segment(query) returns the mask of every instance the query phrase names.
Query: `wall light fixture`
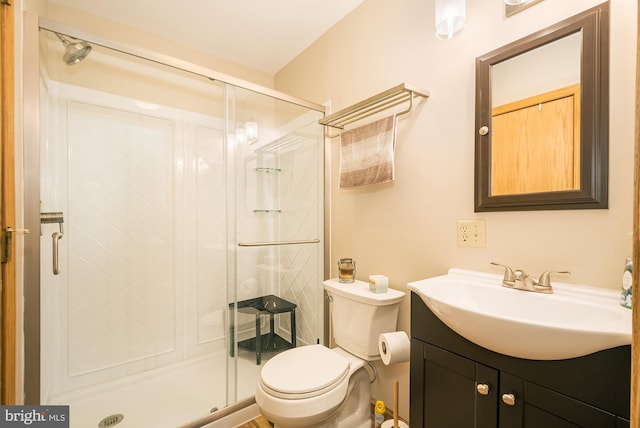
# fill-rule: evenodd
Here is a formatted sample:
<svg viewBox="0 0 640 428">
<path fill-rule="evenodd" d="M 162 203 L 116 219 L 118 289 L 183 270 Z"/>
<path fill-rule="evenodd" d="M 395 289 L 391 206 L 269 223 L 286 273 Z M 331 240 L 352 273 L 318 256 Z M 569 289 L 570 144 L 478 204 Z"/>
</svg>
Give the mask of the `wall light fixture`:
<svg viewBox="0 0 640 428">
<path fill-rule="evenodd" d="M 258 141 L 259 134 L 258 127 L 258 123 L 252 120 L 243 124 L 241 123 L 237 123 L 235 130 L 234 141 L 240 144 L 248 143 L 252 144 Z"/>
<path fill-rule="evenodd" d="M 505 14 L 507 17 L 511 16 L 528 8 L 542 1 L 543 0 L 504 0 L 505 6 Z"/>
<path fill-rule="evenodd" d="M 252 120 L 245 123 L 245 128 L 247 139 L 247 140 L 250 144 L 256 142 L 258 139 L 258 123 Z"/>
<path fill-rule="evenodd" d="M 243 144 L 248 141 L 247 140 L 247 136 L 246 131 L 244 127 L 239 127 L 235 129 L 235 141 L 239 144 Z"/>
<path fill-rule="evenodd" d="M 466 0 L 436 0 L 435 5 L 435 15 L 436 37 L 442 39 L 450 39 L 452 38 L 464 29 L 466 17 Z"/>
</svg>

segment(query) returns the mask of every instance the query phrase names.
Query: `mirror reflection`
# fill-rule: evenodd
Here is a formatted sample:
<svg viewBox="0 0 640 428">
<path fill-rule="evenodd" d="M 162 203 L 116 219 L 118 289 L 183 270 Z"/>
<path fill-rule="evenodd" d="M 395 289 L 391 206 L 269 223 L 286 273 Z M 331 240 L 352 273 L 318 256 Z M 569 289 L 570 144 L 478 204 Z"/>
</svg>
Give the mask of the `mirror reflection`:
<svg viewBox="0 0 640 428">
<path fill-rule="evenodd" d="M 608 94 L 609 4 L 605 3 L 476 58 L 475 211 L 608 208 Z"/>
<path fill-rule="evenodd" d="M 575 33 L 558 40 L 494 65 L 491 70 L 491 90 L 492 110 L 491 195 L 497 195 L 572 190 L 580 189 L 580 58 L 582 33 Z"/>
</svg>

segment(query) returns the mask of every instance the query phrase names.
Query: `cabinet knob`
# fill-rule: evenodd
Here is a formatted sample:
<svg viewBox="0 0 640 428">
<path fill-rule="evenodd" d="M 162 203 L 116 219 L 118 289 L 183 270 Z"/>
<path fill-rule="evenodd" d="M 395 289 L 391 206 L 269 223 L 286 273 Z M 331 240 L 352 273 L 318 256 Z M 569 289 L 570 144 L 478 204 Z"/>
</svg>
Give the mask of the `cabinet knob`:
<svg viewBox="0 0 640 428">
<path fill-rule="evenodd" d="M 490 388 L 489 385 L 485 384 L 477 384 L 476 388 L 478 393 L 482 395 L 488 395 L 489 393 Z"/>
<path fill-rule="evenodd" d="M 514 406 L 516 403 L 515 395 L 513 394 L 507 393 L 509 394 L 503 394 L 502 396 L 502 402 L 510 406 Z"/>
</svg>

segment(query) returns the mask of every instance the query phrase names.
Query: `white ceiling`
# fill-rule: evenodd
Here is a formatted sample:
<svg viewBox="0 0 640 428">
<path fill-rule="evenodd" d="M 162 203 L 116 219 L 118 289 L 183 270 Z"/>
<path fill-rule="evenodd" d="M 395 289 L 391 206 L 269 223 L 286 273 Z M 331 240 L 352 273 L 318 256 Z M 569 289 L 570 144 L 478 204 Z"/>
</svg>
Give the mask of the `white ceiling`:
<svg viewBox="0 0 640 428">
<path fill-rule="evenodd" d="M 288 63 L 364 0 L 132 0 L 48 0 L 73 8 L 170 40 L 190 46 L 195 49 L 273 75 Z"/>
</svg>

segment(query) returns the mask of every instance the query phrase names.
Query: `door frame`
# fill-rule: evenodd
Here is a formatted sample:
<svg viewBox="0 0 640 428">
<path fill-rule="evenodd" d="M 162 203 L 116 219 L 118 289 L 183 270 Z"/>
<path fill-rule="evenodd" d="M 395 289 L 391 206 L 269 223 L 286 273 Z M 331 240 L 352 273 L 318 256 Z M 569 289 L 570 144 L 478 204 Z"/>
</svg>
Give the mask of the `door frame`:
<svg viewBox="0 0 640 428">
<path fill-rule="evenodd" d="M 4 232 L 16 227 L 15 220 L 15 114 L 15 8 L 9 0 L 3 0 L 0 4 L 0 135 L 1 142 L 0 155 L 0 227 Z M 1 264 L 1 303 L 2 319 L 0 331 L 1 340 L 0 347 L 2 351 L 0 357 L 0 403 L 7 405 L 16 404 L 16 319 L 17 321 L 15 243 L 15 239 L 11 239 L 8 251 L 14 256 L 6 262 Z M 10 237 L 14 234 L 7 232 Z"/>
<path fill-rule="evenodd" d="M 640 273 L 638 269 L 640 265 L 640 26 L 638 26 L 636 44 L 636 57 L 635 128 L 634 173 L 633 200 L 633 242 L 632 261 L 634 268 L 632 272 L 632 295 L 636 296 L 636 301 L 632 308 L 632 358 L 631 381 L 631 427 L 636 428 L 640 427 L 640 306 L 638 296 L 640 296 Z M 640 1 L 637 2 L 637 22 L 640 22 Z"/>
</svg>

